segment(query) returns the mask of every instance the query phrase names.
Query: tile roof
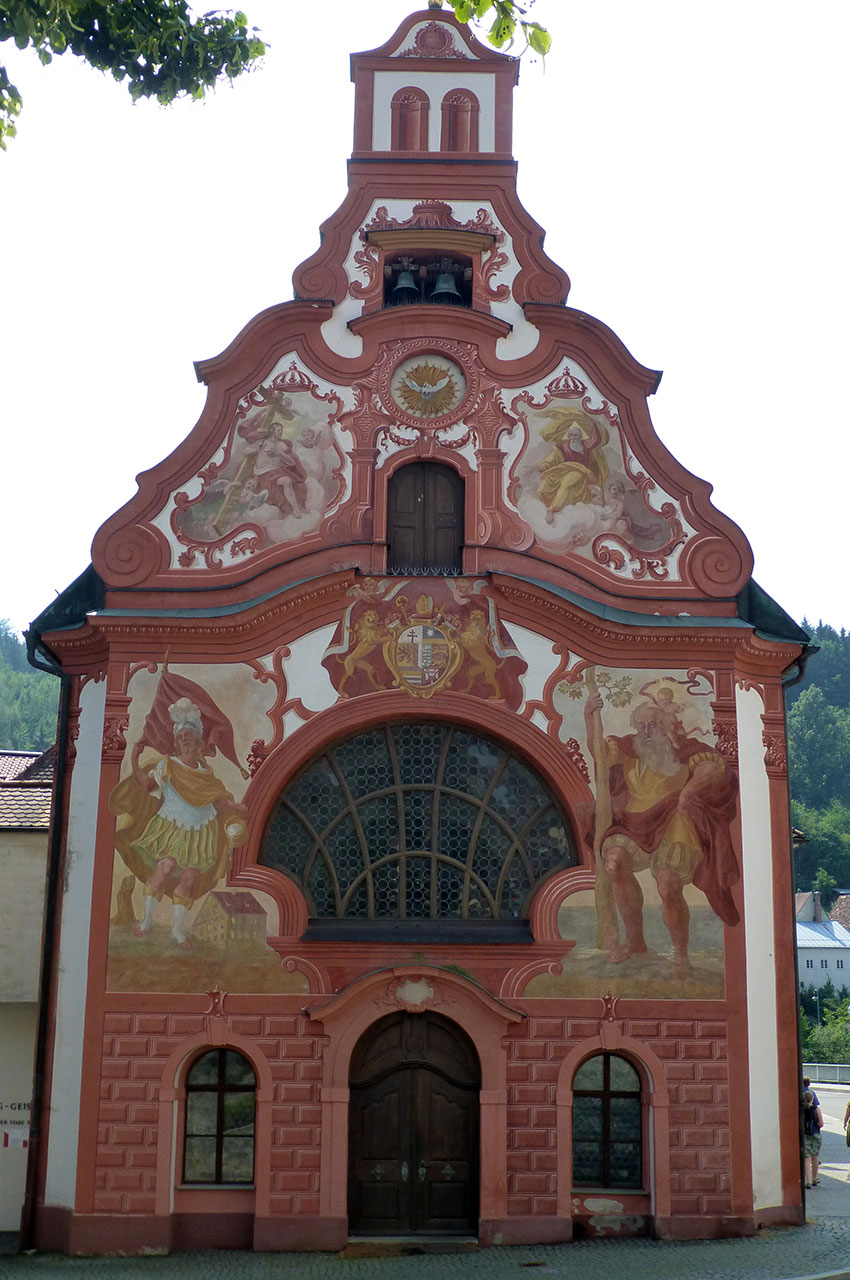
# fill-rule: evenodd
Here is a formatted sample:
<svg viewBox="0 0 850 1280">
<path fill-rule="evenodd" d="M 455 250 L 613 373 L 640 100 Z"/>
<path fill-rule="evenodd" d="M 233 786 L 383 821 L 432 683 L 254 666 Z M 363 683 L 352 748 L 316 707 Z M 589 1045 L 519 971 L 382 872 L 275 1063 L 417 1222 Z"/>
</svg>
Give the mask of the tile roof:
<svg viewBox="0 0 850 1280">
<path fill-rule="evenodd" d="M 19 751 L 5 750 L 0 752 L 0 783 L 12 780 L 38 759 L 41 753 L 34 751 Z"/>
<path fill-rule="evenodd" d="M 52 786 L 56 761 L 56 746 L 53 744 L 40 754 L 18 775 L 17 780 L 39 781 Z"/>
<path fill-rule="evenodd" d="M 50 820 L 52 791 L 52 786 L 37 782 L 15 782 L 0 784 L 0 828 L 11 829 L 48 829 Z"/>
<path fill-rule="evenodd" d="M 840 924 L 845 928 L 850 929 L 850 894 L 840 894 L 830 913 L 830 919 Z"/>
<path fill-rule="evenodd" d="M 0 828 L 24 830 L 47 830 L 50 820 L 53 778 L 55 763 L 55 746 L 43 751 L 0 751 Z"/>
<path fill-rule="evenodd" d="M 825 948 L 850 948 L 850 932 L 840 924 L 830 920 L 826 920 L 820 923 L 808 922 L 797 922 L 796 927 L 797 944 L 798 948 L 802 947 Z"/>
</svg>

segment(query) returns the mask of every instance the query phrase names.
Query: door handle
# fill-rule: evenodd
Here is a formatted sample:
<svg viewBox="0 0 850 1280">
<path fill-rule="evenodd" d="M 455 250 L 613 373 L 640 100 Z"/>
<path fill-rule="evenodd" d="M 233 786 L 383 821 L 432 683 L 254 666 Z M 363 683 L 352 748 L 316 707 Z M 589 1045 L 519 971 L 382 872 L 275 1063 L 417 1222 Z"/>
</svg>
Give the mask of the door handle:
<svg viewBox="0 0 850 1280">
<path fill-rule="evenodd" d="M 402 1162 L 400 1170 L 401 1180 L 406 1183 L 408 1181 L 409 1171 L 408 1165 L 406 1162 Z"/>
<path fill-rule="evenodd" d="M 425 1182 L 427 1173 L 426 1165 L 424 1159 L 420 1161 L 418 1169 L 418 1174 L 420 1182 Z"/>
</svg>

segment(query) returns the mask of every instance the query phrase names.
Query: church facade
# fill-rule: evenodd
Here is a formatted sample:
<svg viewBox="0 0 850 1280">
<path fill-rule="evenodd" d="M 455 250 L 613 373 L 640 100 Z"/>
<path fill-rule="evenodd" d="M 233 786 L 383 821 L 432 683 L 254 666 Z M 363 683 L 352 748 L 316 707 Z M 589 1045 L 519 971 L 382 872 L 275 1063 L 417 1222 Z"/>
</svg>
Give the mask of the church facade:
<svg viewBox="0 0 850 1280">
<path fill-rule="evenodd" d="M 295 298 L 255 317 L 222 355 L 197 366 L 209 394 L 198 425 L 95 536 L 91 569 L 32 625 L 34 659 L 62 670 L 64 692 L 50 925 L 49 1009 L 33 1123 L 29 1240 L 73 1253 L 224 1246 L 259 1250 L 340 1249 L 353 1237 L 473 1237 L 485 1246 L 637 1232 L 678 1239 L 752 1233 L 759 1225 L 801 1222 L 795 977 L 782 687 L 806 652 L 806 635 L 754 584 L 747 540 L 655 436 L 646 402 L 659 382 L 602 322 L 567 306 L 569 284 L 516 195 L 510 116 L 518 63 L 480 44 L 446 11 L 413 13 L 382 48 L 352 56 L 356 116 L 348 196 L 294 277 Z"/>
</svg>

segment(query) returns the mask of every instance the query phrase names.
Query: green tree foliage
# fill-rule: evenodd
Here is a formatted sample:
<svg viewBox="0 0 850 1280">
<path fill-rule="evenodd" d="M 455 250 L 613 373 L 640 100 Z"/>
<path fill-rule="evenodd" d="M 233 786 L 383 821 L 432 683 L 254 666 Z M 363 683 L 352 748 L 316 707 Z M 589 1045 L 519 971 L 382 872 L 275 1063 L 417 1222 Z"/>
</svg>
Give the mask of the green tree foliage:
<svg viewBox="0 0 850 1280">
<path fill-rule="evenodd" d="M 811 808 L 824 809 L 835 801 L 850 805 L 850 712 L 829 703 L 819 686 L 813 684 L 801 694 L 788 714 L 789 748 L 789 764 L 794 796 Z"/>
<path fill-rule="evenodd" d="M 47 673 L 37 671 L 28 664 L 25 646 L 9 622 L 0 620 L 0 748 L 10 750 L 44 750 L 54 741 L 56 736 L 59 681 Z"/>
<path fill-rule="evenodd" d="M 120 81 L 127 80 L 131 98 L 151 97 L 166 105 L 182 94 L 198 99 L 221 78 L 234 79 L 266 52 L 257 28 L 249 28 L 245 13 L 212 11 L 194 18 L 186 0 L 0 0 L 0 42 L 12 39 L 20 50 L 31 46 L 44 66 L 68 51 Z M 460 21 L 484 25 L 485 38 L 497 48 L 511 47 L 518 33 L 525 39 L 525 46 L 542 57 L 550 50 L 551 36 L 540 24 L 525 17 L 527 10 L 512 0 L 448 0 Z M 16 120 L 22 108 L 22 97 L 0 64 L 0 150 L 16 132 Z"/>
<path fill-rule="evenodd" d="M 850 635 L 843 628 L 840 632 L 821 621 L 815 627 L 804 619 L 801 626 L 811 635 L 813 645 L 819 646 L 819 653 L 808 663 L 804 679 L 788 691 L 788 704 L 791 709 L 806 690 L 815 685 L 822 691 L 827 702 L 834 707 L 850 710 Z"/>
<path fill-rule="evenodd" d="M 186 0 L 0 0 L 0 42 L 12 39 L 20 50 L 31 46 L 44 66 L 68 51 L 120 81 L 127 80 L 131 98 L 152 97 L 164 105 L 184 94 L 198 99 L 221 78 L 235 78 L 266 51 L 255 29 L 248 28 L 246 14 L 209 12 L 193 18 Z M 16 132 L 15 121 L 22 107 L 21 95 L 0 66 L 0 149 Z"/>
<path fill-rule="evenodd" d="M 524 17 L 528 10 L 510 0 L 448 0 L 460 21 L 490 24 L 486 30 L 486 37 L 495 48 L 511 47 L 519 31 L 524 38 L 527 48 L 544 57 L 551 45 L 551 34 L 539 24 Z"/>
<path fill-rule="evenodd" d="M 850 1036 L 847 1029 L 850 1016 L 847 999 L 834 999 L 829 1007 L 825 1009 L 822 997 L 821 1010 L 822 1021 L 820 1025 L 810 1023 L 807 1018 L 801 1023 L 802 1041 L 802 1057 L 804 1061 L 812 1062 L 850 1063 Z"/>
<path fill-rule="evenodd" d="M 836 801 L 820 811 L 792 799 L 791 810 L 793 825 L 805 834 L 807 842 L 795 851 L 795 863 L 797 870 L 797 888 L 804 891 L 814 888 L 818 870 L 822 869 L 834 879 L 838 889 L 850 888 L 850 808 Z M 792 776 L 792 796 L 794 787 Z"/>
<path fill-rule="evenodd" d="M 850 889 L 850 635 L 821 622 L 816 626 L 803 622 L 820 651 L 809 660 L 804 679 L 788 691 L 788 752 L 792 823 L 806 835 L 806 842 L 795 850 L 795 885 L 798 890 L 830 889 L 830 878 L 838 889 Z"/>
</svg>

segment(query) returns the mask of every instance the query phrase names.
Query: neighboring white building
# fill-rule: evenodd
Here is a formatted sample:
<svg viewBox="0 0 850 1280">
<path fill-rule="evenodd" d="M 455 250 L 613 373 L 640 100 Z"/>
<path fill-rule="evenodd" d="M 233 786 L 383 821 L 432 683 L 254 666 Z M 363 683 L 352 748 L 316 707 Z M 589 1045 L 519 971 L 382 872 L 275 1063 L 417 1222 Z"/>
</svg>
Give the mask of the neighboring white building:
<svg viewBox="0 0 850 1280">
<path fill-rule="evenodd" d="M 812 985 L 821 989 L 830 979 L 837 991 L 843 986 L 850 988 L 850 931 L 840 924 L 828 919 L 817 921 L 802 921 L 798 920 L 796 926 L 799 983 L 804 986 Z"/>
<path fill-rule="evenodd" d="M 42 921 L 55 748 L 45 751 L 0 751 L 0 1231 L 18 1231 L 24 1198 L 42 945 Z"/>
</svg>

